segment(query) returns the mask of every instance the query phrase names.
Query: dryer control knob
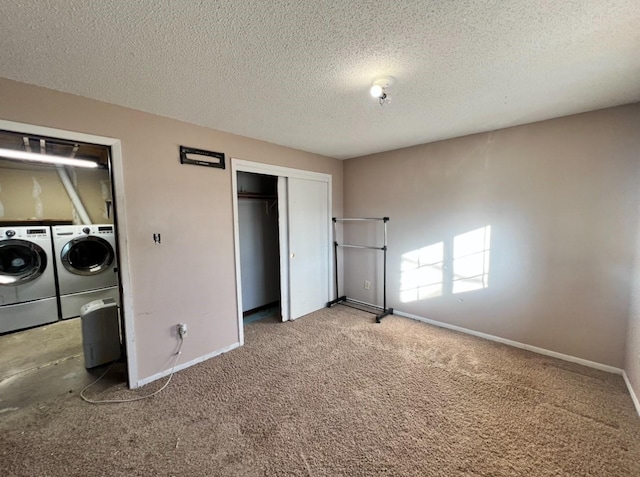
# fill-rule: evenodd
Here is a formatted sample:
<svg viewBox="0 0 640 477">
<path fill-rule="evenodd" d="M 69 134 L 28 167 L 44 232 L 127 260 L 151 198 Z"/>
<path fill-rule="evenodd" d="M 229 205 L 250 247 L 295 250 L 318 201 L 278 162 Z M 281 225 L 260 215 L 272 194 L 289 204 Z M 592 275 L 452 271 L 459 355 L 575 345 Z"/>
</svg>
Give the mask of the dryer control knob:
<svg viewBox="0 0 640 477">
<path fill-rule="evenodd" d="M 15 236 L 16 232 L 13 230 L 7 230 L 6 232 L 6 236 L 8 237 L 12 237 Z"/>
<path fill-rule="evenodd" d="M 90 233 L 90 229 L 89 227 L 85 227 L 82 229 L 83 233 L 88 234 Z"/>
</svg>

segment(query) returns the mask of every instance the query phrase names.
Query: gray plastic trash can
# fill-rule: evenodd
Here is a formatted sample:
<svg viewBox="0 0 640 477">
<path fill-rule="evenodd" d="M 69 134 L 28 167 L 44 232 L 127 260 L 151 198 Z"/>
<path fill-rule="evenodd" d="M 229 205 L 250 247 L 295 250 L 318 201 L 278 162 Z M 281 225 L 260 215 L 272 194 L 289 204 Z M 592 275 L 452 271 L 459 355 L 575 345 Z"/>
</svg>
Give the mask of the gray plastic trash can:
<svg viewBox="0 0 640 477">
<path fill-rule="evenodd" d="M 121 355 L 121 345 L 117 303 L 112 297 L 93 301 L 82 306 L 81 311 L 83 349 L 85 361 L 85 367 L 89 369 L 119 359 Z"/>
</svg>

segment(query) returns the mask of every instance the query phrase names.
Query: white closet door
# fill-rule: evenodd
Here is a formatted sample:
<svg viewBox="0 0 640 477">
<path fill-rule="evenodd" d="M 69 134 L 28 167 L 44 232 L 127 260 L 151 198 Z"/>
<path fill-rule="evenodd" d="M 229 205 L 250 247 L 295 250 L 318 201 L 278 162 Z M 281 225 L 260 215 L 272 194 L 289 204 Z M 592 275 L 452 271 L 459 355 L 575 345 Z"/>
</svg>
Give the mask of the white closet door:
<svg viewBox="0 0 640 477">
<path fill-rule="evenodd" d="M 290 319 L 295 319 L 323 308 L 329 300 L 329 231 L 330 223 L 328 207 L 328 184 L 324 182 L 288 177 L 288 184 L 289 271 L 290 311 Z"/>
</svg>

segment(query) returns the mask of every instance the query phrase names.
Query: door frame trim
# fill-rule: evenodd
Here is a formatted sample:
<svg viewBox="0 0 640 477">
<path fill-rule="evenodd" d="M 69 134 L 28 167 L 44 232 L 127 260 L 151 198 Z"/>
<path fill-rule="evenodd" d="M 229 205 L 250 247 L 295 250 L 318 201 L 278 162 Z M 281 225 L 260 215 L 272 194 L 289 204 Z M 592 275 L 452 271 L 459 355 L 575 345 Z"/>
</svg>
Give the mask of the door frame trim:
<svg viewBox="0 0 640 477">
<path fill-rule="evenodd" d="M 278 176 L 277 181 L 278 215 L 278 242 L 279 246 L 280 288 L 280 293 L 281 321 L 290 321 L 290 299 L 289 258 L 289 235 L 288 230 L 289 226 L 288 215 L 288 177 Z"/>
<path fill-rule="evenodd" d="M 240 265 L 237 184 L 237 172 L 246 172 L 281 177 L 311 180 L 327 183 L 328 191 L 328 198 L 327 205 L 328 217 L 332 217 L 332 175 L 329 174 L 250 161 L 232 157 L 231 162 L 234 239 L 234 247 L 238 319 L 238 335 L 240 346 L 244 345 L 244 336 L 242 306 L 241 269 Z M 332 287 L 334 272 L 333 247 L 330 247 L 328 258 L 329 300 L 333 297 Z M 327 235 L 329 244 L 333 242 L 331 224 L 327 222 Z M 282 267 L 288 264 L 288 253 L 285 261 L 281 257 L 280 264 L 282 277 Z M 281 290 L 281 296 L 288 296 L 288 286 L 286 290 Z M 280 204 L 280 196 L 277 200 Z M 289 199 L 285 196 L 284 200 Z"/>
<path fill-rule="evenodd" d="M 127 236 L 126 204 L 125 198 L 122 147 L 119 139 L 54 128 L 46 127 L 0 119 L 0 130 L 37 135 L 107 146 L 111 147 L 111 169 L 112 173 L 110 178 L 113 182 L 114 200 L 117 211 L 115 224 L 117 228 L 118 252 L 120 287 L 122 301 L 121 306 L 125 329 L 128 378 L 128 384 L 130 388 L 138 388 L 138 370 L 135 340 L 134 311 L 131 290 L 131 280 L 129 262 L 129 250 Z"/>
</svg>

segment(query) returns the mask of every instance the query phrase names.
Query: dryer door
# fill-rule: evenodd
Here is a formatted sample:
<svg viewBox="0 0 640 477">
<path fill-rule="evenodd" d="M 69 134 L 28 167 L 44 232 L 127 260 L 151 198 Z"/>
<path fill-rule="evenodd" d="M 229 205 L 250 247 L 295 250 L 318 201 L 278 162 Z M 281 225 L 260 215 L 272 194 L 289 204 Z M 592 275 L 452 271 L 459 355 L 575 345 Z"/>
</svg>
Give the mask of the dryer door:
<svg viewBox="0 0 640 477">
<path fill-rule="evenodd" d="M 45 271 L 47 264 L 47 257 L 45 251 L 37 244 L 27 241 L 19 239 L 0 240 L 0 286 L 18 286 L 36 279 Z"/>
<path fill-rule="evenodd" d="M 86 276 L 98 274 L 109 268 L 112 264 L 115 256 L 114 251 L 110 243 L 99 237 L 91 236 L 77 238 L 70 241 L 62 248 L 60 258 L 65 269 L 74 274 Z"/>
</svg>

